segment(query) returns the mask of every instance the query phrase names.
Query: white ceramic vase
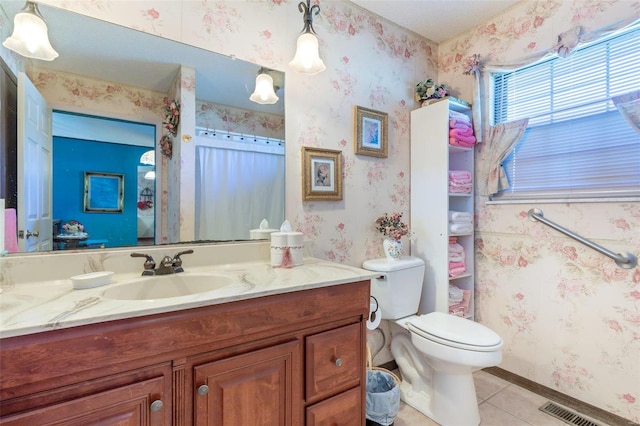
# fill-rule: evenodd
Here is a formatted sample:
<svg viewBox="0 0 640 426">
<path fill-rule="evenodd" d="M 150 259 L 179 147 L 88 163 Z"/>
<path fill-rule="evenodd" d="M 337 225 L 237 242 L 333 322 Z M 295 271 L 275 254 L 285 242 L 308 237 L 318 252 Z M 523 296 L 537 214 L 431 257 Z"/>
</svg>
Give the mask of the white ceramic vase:
<svg viewBox="0 0 640 426">
<path fill-rule="evenodd" d="M 383 248 L 385 255 L 388 259 L 397 260 L 399 259 L 402 253 L 402 240 L 396 240 L 392 238 L 385 238 L 383 242 Z"/>
</svg>

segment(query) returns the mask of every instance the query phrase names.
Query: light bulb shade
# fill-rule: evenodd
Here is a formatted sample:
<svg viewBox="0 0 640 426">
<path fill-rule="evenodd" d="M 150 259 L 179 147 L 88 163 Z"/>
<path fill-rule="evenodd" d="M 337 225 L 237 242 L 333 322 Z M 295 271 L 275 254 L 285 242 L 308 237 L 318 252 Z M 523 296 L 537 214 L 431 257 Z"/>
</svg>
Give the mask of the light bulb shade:
<svg viewBox="0 0 640 426">
<path fill-rule="evenodd" d="M 298 38 L 296 52 L 293 60 L 288 64 L 297 72 L 312 75 L 316 74 L 325 70 L 326 68 L 322 60 L 319 56 L 318 41 L 316 37 L 310 32 L 301 34 Z"/>
<path fill-rule="evenodd" d="M 155 171 L 151 170 L 151 171 L 146 172 L 144 176 L 144 179 L 149 180 L 154 180 L 156 176 Z"/>
<path fill-rule="evenodd" d="M 59 56 L 50 43 L 48 37 L 48 30 L 44 21 L 38 16 L 34 4 L 28 1 L 26 10 L 17 13 L 14 19 L 14 29 L 12 35 L 2 43 L 5 47 L 16 52 L 25 57 L 43 60 L 47 61 L 51 61 Z"/>
<path fill-rule="evenodd" d="M 273 82 L 273 78 L 267 73 L 262 73 L 257 75 L 256 79 L 256 83 L 254 93 L 250 96 L 250 100 L 259 104 L 272 104 L 276 103 L 279 99 L 274 90 Z"/>
</svg>

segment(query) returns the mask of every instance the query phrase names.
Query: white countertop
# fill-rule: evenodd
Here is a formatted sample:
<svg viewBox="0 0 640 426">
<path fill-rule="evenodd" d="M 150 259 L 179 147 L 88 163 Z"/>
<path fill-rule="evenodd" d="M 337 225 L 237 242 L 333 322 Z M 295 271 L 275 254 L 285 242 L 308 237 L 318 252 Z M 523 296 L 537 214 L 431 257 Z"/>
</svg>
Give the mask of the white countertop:
<svg viewBox="0 0 640 426">
<path fill-rule="evenodd" d="M 194 308 L 278 294 L 329 286 L 370 279 L 377 275 L 370 271 L 312 258 L 304 258 L 304 265 L 288 269 L 271 267 L 269 262 L 263 261 L 192 267 L 185 264 L 184 278 L 193 273 L 209 273 L 230 276 L 242 290 L 217 291 L 170 298 L 147 300 L 110 300 L 101 296 L 105 290 L 134 279 L 155 277 L 141 277 L 139 273 L 116 273 L 111 283 L 105 286 L 87 289 L 74 290 L 70 279 L 26 282 L 4 289 L 0 295 L 0 338 L 4 338 L 108 321 Z"/>
</svg>

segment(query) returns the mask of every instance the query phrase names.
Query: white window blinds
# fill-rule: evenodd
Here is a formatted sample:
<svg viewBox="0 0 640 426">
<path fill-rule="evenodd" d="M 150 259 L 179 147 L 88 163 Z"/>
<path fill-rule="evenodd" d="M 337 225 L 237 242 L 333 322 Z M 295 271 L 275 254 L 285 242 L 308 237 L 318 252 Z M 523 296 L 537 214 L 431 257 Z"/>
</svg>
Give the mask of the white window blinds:
<svg viewBox="0 0 640 426">
<path fill-rule="evenodd" d="M 566 58 L 555 57 L 514 71 L 492 74 L 493 119 L 496 124 L 529 117 L 529 125 L 523 137 L 503 163 L 511 187 L 494 196 L 493 200 L 536 200 L 553 199 L 568 200 L 640 197 L 640 136 L 624 119 L 612 102 L 610 97 L 640 90 L 640 27 L 622 34 L 578 49 Z"/>
</svg>

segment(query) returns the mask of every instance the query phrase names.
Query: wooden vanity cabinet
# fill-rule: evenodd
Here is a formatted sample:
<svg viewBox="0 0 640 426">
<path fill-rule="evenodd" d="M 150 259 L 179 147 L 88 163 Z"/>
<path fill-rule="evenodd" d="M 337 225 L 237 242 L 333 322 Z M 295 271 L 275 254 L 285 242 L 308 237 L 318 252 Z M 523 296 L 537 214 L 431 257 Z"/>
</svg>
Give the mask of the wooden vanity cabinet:
<svg viewBox="0 0 640 426">
<path fill-rule="evenodd" d="M 369 306 L 369 280 L 277 295 L 187 310 L 89 325 L 0 340 L 0 425 L 33 425 L 43 424 L 78 425 L 251 425 L 364 425 L 366 318 Z"/>
</svg>

